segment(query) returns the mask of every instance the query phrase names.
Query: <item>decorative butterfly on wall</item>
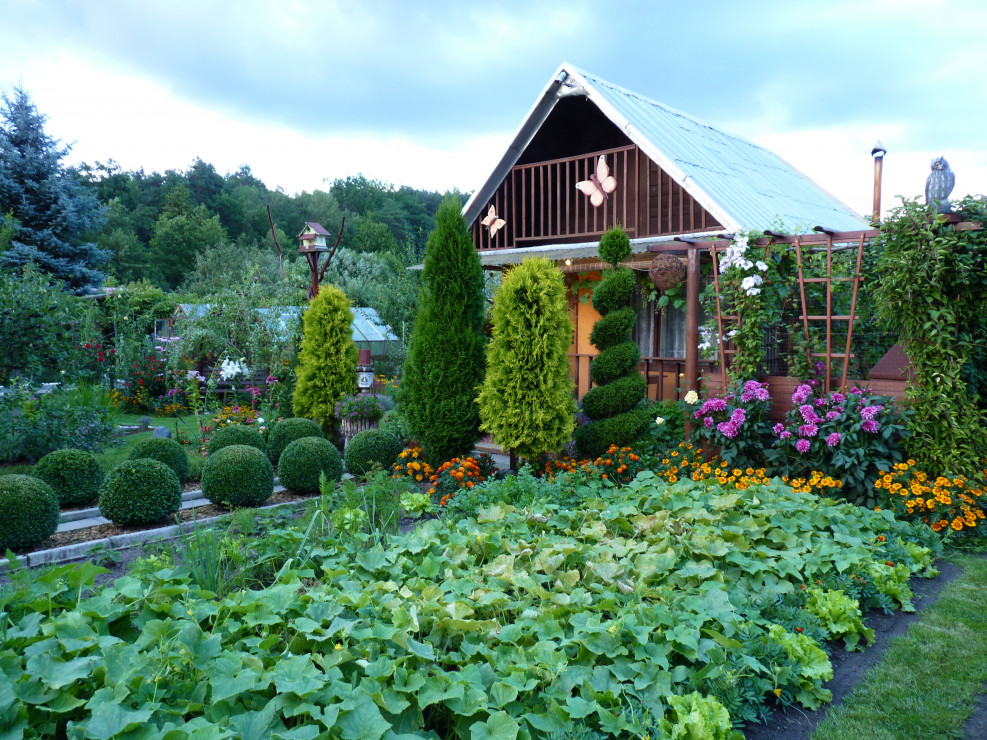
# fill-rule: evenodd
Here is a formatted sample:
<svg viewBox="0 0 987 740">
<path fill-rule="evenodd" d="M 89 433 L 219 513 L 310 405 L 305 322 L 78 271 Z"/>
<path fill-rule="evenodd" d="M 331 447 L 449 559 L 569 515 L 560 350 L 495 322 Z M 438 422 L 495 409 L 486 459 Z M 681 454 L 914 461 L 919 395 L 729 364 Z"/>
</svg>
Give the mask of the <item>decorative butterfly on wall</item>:
<svg viewBox="0 0 987 740">
<path fill-rule="evenodd" d="M 506 225 L 506 220 L 497 216 L 494 204 L 489 206 L 489 207 L 487 216 L 481 220 L 481 224 L 488 228 L 490 238 L 493 239 L 497 231 Z"/>
<path fill-rule="evenodd" d="M 601 154 L 597 163 L 596 172 L 590 175 L 590 179 L 576 183 L 576 188 L 590 198 L 591 204 L 595 207 L 601 206 L 608 195 L 616 190 L 617 184 L 616 180 L 610 173 L 605 157 Z"/>
</svg>

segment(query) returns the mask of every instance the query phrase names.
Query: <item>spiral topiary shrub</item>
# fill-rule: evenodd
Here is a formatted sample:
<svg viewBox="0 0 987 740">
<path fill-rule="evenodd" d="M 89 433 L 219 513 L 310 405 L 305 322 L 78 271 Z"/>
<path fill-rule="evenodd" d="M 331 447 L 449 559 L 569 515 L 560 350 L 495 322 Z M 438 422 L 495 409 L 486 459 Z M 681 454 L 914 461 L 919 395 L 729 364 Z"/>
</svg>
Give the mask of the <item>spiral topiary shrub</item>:
<svg viewBox="0 0 987 740">
<path fill-rule="evenodd" d="M 336 447 L 328 440 L 312 437 L 306 437 L 290 443 L 282 453 L 279 465 L 279 475 L 281 483 L 286 489 L 305 494 L 315 494 L 319 492 L 319 483 L 320 473 L 324 472 L 327 479 L 333 481 L 341 479 L 343 470 L 343 461 Z"/>
<path fill-rule="evenodd" d="M 596 386 L 583 397 L 583 409 L 592 421 L 577 430 L 574 436 L 578 452 L 583 456 L 597 457 L 611 444 L 626 445 L 644 432 L 650 420 L 650 412 L 636 408 L 647 392 L 647 384 L 637 369 L 640 358 L 640 349 L 631 339 L 635 313 L 627 305 L 634 292 L 634 276 L 630 269 L 616 264 L 630 253 L 629 238 L 621 229 L 612 229 L 604 234 L 599 246 L 599 255 L 611 263 L 593 297 L 593 305 L 601 315 L 591 333 L 591 341 L 599 350 L 590 367 L 590 376 Z"/>
<path fill-rule="evenodd" d="M 605 232 L 601 238 L 598 247 L 598 254 L 602 260 L 615 265 L 630 255 L 631 251 L 630 239 L 626 232 L 620 227 L 613 227 Z"/>
<path fill-rule="evenodd" d="M 106 476 L 99 495 L 99 508 L 102 515 L 117 524 L 144 524 L 158 521 L 177 512 L 181 505 L 182 490 L 178 477 L 168 465 L 151 457 L 124 461 Z"/>
<path fill-rule="evenodd" d="M 363 475 L 370 471 L 375 464 L 387 471 L 396 461 L 403 448 L 402 444 L 398 437 L 386 431 L 379 429 L 371 429 L 360 432 L 354 436 L 345 449 L 345 465 L 348 472 L 356 476 Z"/>
<path fill-rule="evenodd" d="M 595 322 L 590 334 L 590 342 L 596 347 L 610 347 L 630 340 L 633 328 L 636 321 L 636 314 L 630 306 L 618 310 L 612 311 Z"/>
<path fill-rule="evenodd" d="M 271 429 L 268 440 L 268 456 L 273 465 L 278 465 L 279 459 L 285 448 L 292 442 L 298 439 L 309 437 L 324 438 L 324 434 L 319 424 L 308 418 L 295 417 L 285 419 L 279 422 Z"/>
<path fill-rule="evenodd" d="M 226 447 L 234 445 L 245 445 L 253 447 L 268 455 L 268 446 L 260 433 L 255 429 L 249 426 L 237 424 L 219 428 L 208 443 L 207 452 L 209 456 Z"/>
<path fill-rule="evenodd" d="M 618 378 L 609 384 L 591 388 L 584 396 L 582 400 L 583 409 L 586 415 L 594 419 L 600 419 L 617 415 L 627 411 L 634 407 L 647 391 L 647 384 L 643 376 L 639 372 Z"/>
<path fill-rule="evenodd" d="M 4 552 L 8 549 L 17 550 L 35 545 L 45 540 L 57 531 L 59 519 L 59 505 L 57 496 L 50 486 L 42 480 L 31 476 L 10 474 L 0 476 L 0 552 Z"/>
<path fill-rule="evenodd" d="M 603 316 L 620 309 L 626 307 L 633 294 L 635 281 L 633 273 L 629 268 L 621 266 L 607 269 L 600 283 L 596 286 L 592 299 L 592 305 Z"/>
<path fill-rule="evenodd" d="M 92 453 L 76 449 L 62 449 L 51 452 L 40 460 L 34 468 L 33 475 L 47 483 L 55 494 L 61 506 L 71 506 L 91 503 L 97 500 L 100 486 L 103 482 L 104 474 L 96 458 Z"/>
<path fill-rule="evenodd" d="M 142 459 L 154 459 L 167 465 L 177 476 L 182 485 L 189 479 L 189 459 L 184 449 L 178 443 L 171 439 L 161 438 L 150 438 L 138 442 L 127 458 L 131 460 Z"/>
<path fill-rule="evenodd" d="M 213 503 L 222 504 L 230 508 L 259 506 L 272 496 L 274 485 L 274 471 L 273 466 L 265 453 L 253 445 L 234 444 L 220 449 L 208 457 L 203 469 L 201 483 L 203 495 Z"/>
</svg>

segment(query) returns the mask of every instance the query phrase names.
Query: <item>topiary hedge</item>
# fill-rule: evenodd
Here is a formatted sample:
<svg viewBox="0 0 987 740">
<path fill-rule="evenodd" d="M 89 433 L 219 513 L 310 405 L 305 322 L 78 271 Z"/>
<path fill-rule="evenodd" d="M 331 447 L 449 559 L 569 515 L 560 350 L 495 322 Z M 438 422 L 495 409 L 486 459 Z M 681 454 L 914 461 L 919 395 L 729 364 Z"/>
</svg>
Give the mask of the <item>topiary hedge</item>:
<svg viewBox="0 0 987 740">
<path fill-rule="evenodd" d="M 287 445 L 296 440 L 307 437 L 324 438 L 324 434 L 319 424 L 309 418 L 294 417 L 281 420 L 271 429 L 268 440 L 268 456 L 273 465 L 277 465 L 280 457 Z"/>
<path fill-rule="evenodd" d="M 181 506 L 182 490 L 178 477 L 168 465 L 153 458 L 140 458 L 123 462 L 107 475 L 100 490 L 99 508 L 102 515 L 117 524 L 144 524 L 158 521 L 177 512 Z"/>
<path fill-rule="evenodd" d="M 598 254 L 602 260 L 615 265 L 630 255 L 631 251 L 630 239 L 627 233 L 621 227 L 612 227 L 603 234 L 598 245 Z"/>
<path fill-rule="evenodd" d="M 592 381 L 600 386 L 611 383 L 631 372 L 635 372 L 641 356 L 639 347 L 633 342 L 627 341 L 605 349 L 592 359 L 590 373 Z M 640 400 L 642 393 L 634 401 Z"/>
<path fill-rule="evenodd" d="M 0 552 L 23 549 L 40 543 L 56 532 L 59 520 L 59 505 L 57 496 L 50 486 L 42 480 L 31 476 L 10 474 L 0 476 Z"/>
<path fill-rule="evenodd" d="M 234 444 L 223 448 L 208 457 L 203 469 L 201 482 L 203 495 L 212 502 L 230 507 L 253 507 L 261 504 L 272 496 L 274 485 L 274 469 L 265 452 L 252 445 Z"/>
<path fill-rule="evenodd" d="M 167 465 L 177 476 L 182 485 L 189 479 L 189 461 L 187 453 L 175 440 L 163 438 L 150 438 L 138 442 L 128 456 L 129 460 L 144 459 L 154 459 Z"/>
<path fill-rule="evenodd" d="M 649 409 L 634 409 L 625 413 L 591 422 L 578 428 L 574 435 L 576 446 L 582 456 L 596 458 L 603 454 L 611 444 L 623 445 L 642 435 L 647 429 L 652 417 Z"/>
<path fill-rule="evenodd" d="M 56 496 L 61 506 L 71 506 L 91 503 L 97 500 L 100 486 L 103 482 L 104 474 L 96 458 L 92 453 L 76 449 L 60 449 L 52 452 L 42 458 L 34 468 L 33 475 L 48 484 Z"/>
<path fill-rule="evenodd" d="M 268 445 L 257 430 L 249 426 L 237 424 L 222 427 L 216 431 L 208 444 L 207 451 L 209 456 L 228 446 L 237 445 L 245 445 L 253 447 L 268 455 Z"/>
<path fill-rule="evenodd" d="M 590 335 L 590 342 L 597 347 L 610 347 L 630 340 L 633 327 L 636 322 L 636 314 L 632 308 L 626 307 L 609 313 L 595 322 Z"/>
<path fill-rule="evenodd" d="M 609 313 L 626 307 L 633 294 L 635 279 L 633 273 L 629 268 L 622 266 L 607 269 L 601 281 L 595 288 L 592 299 L 592 304 L 597 311 L 604 316 Z"/>
<path fill-rule="evenodd" d="M 590 418 L 597 419 L 614 416 L 627 411 L 634 407 L 642 396 L 647 392 L 647 382 L 639 372 L 628 376 L 621 377 L 606 385 L 597 386 L 587 391 L 582 400 L 582 406 L 584 411 Z"/>
<path fill-rule="evenodd" d="M 386 431 L 378 429 L 371 429 L 360 432 L 353 437 L 345 449 L 345 465 L 348 472 L 357 476 L 363 475 L 370 471 L 376 463 L 381 469 L 388 470 L 394 464 L 403 448 L 402 444 L 398 437 Z"/>
<path fill-rule="evenodd" d="M 290 490 L 306 494 L 315 494 L 319 492 L 319 484 L 320 472 L 324 472 L 327 479 L 333 482 L 342 478 L 343 462 L 338 450 L 332 443 L 324 439 L 312 437 L 305 437 L 290 443 L 283 452 L 279 464 L 279 477 L 282 485 Z"/>
</svg>

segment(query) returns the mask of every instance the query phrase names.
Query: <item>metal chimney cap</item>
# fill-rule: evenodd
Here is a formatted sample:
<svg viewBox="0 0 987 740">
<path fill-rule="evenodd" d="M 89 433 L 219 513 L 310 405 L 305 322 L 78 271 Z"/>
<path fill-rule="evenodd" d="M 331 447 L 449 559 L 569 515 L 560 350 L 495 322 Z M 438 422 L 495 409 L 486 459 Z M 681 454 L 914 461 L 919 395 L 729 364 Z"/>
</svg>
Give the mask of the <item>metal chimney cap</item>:
<svg viewBox="0 0 987 740">
<path fill-rule="evenodd" d="M 875 144 L 871 151 L 872 157 L 882 157 L 888 152 L 880 140 L 879 139 Z"/>
</svg>

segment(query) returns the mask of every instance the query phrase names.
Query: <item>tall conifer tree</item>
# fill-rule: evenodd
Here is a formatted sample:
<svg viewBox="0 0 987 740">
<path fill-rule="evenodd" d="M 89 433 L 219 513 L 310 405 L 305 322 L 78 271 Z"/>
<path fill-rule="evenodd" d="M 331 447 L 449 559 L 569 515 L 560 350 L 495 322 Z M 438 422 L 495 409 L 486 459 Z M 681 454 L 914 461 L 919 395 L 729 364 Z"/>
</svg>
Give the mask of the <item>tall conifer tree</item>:
<svg viewBox="0 0 987 740">
<path fill-rule="evenodd" d="M 487 373 L 478 400 L 483 429 L 493 435 L 493 441 L 529 460 L 545 452 L 557 452 L 570 440 L 575 424 L 575 406 L 567 352 L 573 331 L 562 273 L 548 259 L 537 258 L 526 260 L 507 274 L 494 299 L 492 340 L 487 348 Z"/>
<path fill-rule="evenodd" d="M 448 198 L 440 205 L 436 218 L 436 228 L 428 238 L 416 320 L 398 392 L 399 404 L 427 458 L 436 463 L 469 453 L 479 437 L 479 409 L 474 400 L 484 375 L 484 337 L 482 332 L 484 312 L 483 276 L 479 258 L 460 212 L 458 199 Z"/>
<path fill-rule="evenodd" d="M 102 227 L 104 212 L 95 196 L 87 190 L 75 170 L 64 166 L 62 161 L 70 149 L 46 134 L 44 128 L 46 117 L 39 113 L 26 91 L 15 87 L 13 97 L 3 96 L 4 106 L 0 113 L 0 213 L 15 220 L 16 232 L 0 259 L 3 267 L 15 267 L 31 263 L 65 283 L 66 287 L 80 293 L 100 285 L 106 275 L 98 268 L 110 255 L 87 238 Z"/>
</svg>

